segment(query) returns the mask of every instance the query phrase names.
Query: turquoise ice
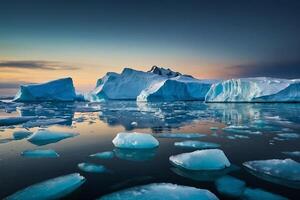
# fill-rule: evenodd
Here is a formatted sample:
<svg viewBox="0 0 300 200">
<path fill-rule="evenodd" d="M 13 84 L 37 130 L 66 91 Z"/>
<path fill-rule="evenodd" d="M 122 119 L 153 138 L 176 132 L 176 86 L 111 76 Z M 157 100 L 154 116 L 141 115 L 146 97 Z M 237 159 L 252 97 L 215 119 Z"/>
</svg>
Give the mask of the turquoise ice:
<svg viewBox="0 0 300 200">
<path fill-rule="evenodd" d="M 140 133 L 132 132 L 120 132 L 122 133 L 118 133 L 116 137 L 112 141 L 115 147 L 119 148 L 134 149 L 145 149 L 154 148 L 158 146 L 159 146 L 159 144 L 158 140 L 154 138 L 151 134 Z"/>
</svg>

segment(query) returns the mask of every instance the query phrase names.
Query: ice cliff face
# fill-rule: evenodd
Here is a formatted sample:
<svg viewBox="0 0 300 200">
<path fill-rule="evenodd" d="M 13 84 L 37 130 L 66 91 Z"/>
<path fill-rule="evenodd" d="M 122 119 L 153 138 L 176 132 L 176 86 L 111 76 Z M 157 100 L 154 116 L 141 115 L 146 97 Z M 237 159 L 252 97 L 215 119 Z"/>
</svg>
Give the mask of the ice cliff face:
<svg viewBox="0 0 300 200">
<path fill-rule="evenodd" d="M 300 80 L 293 80 L 272 78 L 262 77 L 256 78 L 250 78 L 232 79 L 220 82 L 212 85 L 206 96 L 205 100 L 208 102 L 292 102 L 300 100 Z"/>
<path fill-rule="evenodd" d="M 75 101 L 77 98 L 73 84 L 72 78 L 64 78 L 56 80 L 45 83 L 39 84 L 37 84 L 21 85 L 19 90 L 14 99 L 14 101 L 22 102 L 39 101 Z"/>
</svg>

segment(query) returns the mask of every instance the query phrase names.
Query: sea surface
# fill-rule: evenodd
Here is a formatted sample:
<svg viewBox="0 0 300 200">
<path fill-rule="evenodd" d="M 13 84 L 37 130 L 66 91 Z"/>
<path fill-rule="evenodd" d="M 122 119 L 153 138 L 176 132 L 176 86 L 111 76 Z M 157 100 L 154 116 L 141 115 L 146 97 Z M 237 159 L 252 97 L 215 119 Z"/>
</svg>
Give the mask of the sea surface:
<svg viewBox="0 0 300 200">
<path fill-rule="evenodd" d="M 139 103 L 132 101 L 113 101 L 102 103 L 87 103 L 83 102 L 69 103 L 13 103 L 9 101 L 0 102 L 0 117 L 21 116 L 37 116 L 38 122 L 44 121 L 41 125 L 24 123 L 16 125 L 0 126 L 0 199 L 10 195 L 17 191 L 36 183 L 60 176 L 77 172 L 86 178 L 86 182 L 74 192 L 69 195 L 64 199 L 95 199 L 104 195 L 134 186 L 152 183 L 171 183 L 199 188 L 208 189 L 221 199 L 231 199 L 217 192 L 215 181 L 226 174 L 244 181 L 249 188 L 257 188 L 295 200 L 299 199 L 300 195 L 299 184 L 292 184 L 261 177 L 249 172 L 242 164 L 247 161 L 255 160 L 291 158 L 300 163 L 300 156 L 290 156 L 281 152 L 300 151 L 300 137 L 281 137 L 280 133 L 293 133 L 300 134 L 300 104 L 268 103 L 255 104 L 239 103 L 233 104 L 227 103 L 179 102 L 147 103 Z M 159 147 L 155 149 L 142 151 L 116 149 L 111 141 L 121 131 L 148 133 L 155 136 L 160 133 L 201 133 L 206 135 L 195 140 L 217 143 L 224 152 L 232 165 L 232 169 L 219 172 L 190 172 L 174 167 L 169 161 L 169 156 L 187 152 L 191 152 L 196 149 L 175 147 L 173 142 L 192 140 L 186 138 L 157 138 L 160 143 Z M 31 143 L 27 138 L 17 140 L 13 138 L 13 132 L 26 129 L 32 132 L 42 129 L 47 130 L 73 132 L 80 135 L 44 145 Z M 22 156 L 21 152 L 36 149 L 54 149 L 60 156 L 56 158 L 30 158 Z M 91 173 L 80 170 L 77 165 L 83 162 L 101 164 L 110 170 L 106 173 Z M 115 156 L 111 159 L 99 159 L 88 156 L 102 151 L 113 151 Z M 48 122 L 56 118 L 65 120 L 57 124 Z M 236 128 L 226 130 L 229 125 Z M 217 126 L 219 130 L 210 130 Z"/>
</svg>

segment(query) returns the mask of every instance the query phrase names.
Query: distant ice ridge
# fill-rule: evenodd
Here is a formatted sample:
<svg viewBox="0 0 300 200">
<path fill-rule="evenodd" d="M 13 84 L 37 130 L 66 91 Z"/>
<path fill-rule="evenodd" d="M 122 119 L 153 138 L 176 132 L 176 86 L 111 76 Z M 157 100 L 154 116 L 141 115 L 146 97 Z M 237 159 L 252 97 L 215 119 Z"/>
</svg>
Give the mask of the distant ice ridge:
<svg viewBox="0 0 300 200">
<path fill-rule="evenodd" d="M 204 100 L 205 96 L 209 89 L 211 84 L 213 81 L 202 81 L 187 75 L 183 75 L 178 72 L 171 71 L 173 70 L 161 68 L 154 66 L 150 71 L 146 72 L 136 70 L 128 68 L 125 68 L 121 74 L 110 72 L 100 79 L 97 82 L 96 88 L 87 96 L 90 101 L 117 100 L 127 100 L 150 101 L 165 101 L 188 100 Z"/>
<path fill-rule="evenodd" d="M 300 79 L 291 80 L 285 79 L 272 78 L 264 77 L 258 77 L 256 78 L 248 78 L 232 79 L 213 84 L 207 94 L 205 100 L 208 102 L 300 102 Z"/>
<path fill-rule="evenodd" d="M 138 199 L 149 200 L 159 199 L 174 200 L 179 200 L 177 199 L 186 200 L 196 199 L 201 200 L 219 200 L 214 194 L 207 190 L 203 189 L 193 188 L 195 187 L 184 186 L 168 183 L 154 183 L 152 184 L 144 185 L 130 188 L 112 193 L 99 198 L 99 200 L 134 200 Z"/>
<path fill-rule="evenodd" d="M 55 80 L 45 83 L 39 84 L 35 84 L 21 85 L 19 90 L 14 99 L 14 101 L 22 102 L 43 101 L 73 101 L 77 100 L 80 96 L 77 97 L 73 83 L 72 78 L 68 77 L 70 78 L 64 78 Z"/>
</svg>

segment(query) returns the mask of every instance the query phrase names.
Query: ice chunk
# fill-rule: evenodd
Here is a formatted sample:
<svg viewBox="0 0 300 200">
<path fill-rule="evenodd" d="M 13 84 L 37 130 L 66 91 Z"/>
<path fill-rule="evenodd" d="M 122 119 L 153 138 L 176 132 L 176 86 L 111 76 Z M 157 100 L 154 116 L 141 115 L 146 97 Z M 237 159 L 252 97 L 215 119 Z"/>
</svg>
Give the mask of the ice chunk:
<svg viewBox="0 0 300 200">
<path fill-rule="evenodd" d="M 32 133 L 32 132 L 25 130 L 19 130 L 21 131 L 16 131 L 13 133 L 13 137 L 15 140 L 19 140 L 29 137 Z"/>
<path fill-rule="evenodd" d="M 178 155 L 172 156 L 169 158 L 170 162 L 176 166 L 181 167 L 188 170 L 218 170 L 223 169 L 230 166 L 230 162 L 229 161 L 222 150 L 216 149 L 208 149 L 206 150 L 198 150 L 193 152 L 187 153 L 183 153 Z"/>
<path fill-rule="evenodd" d="M 68 123 L 69 120 L 67 119 L 58 118 L 55 118 L 51 119 L 41 119 L 33 121 L 30 121 L 23 124 L 23 127 L 26 128 L 39 127 L 43 126 L 47 126 L 57 124 L 64 124 Z"/>
<path fill-rule="evenodd" d="M 99 198 L 99 200 L 134 200 L 138 199 L 149 200 L 159 199 L 174 200 L 189 200 L 193 199 L 206 200 L 219 200 L 214 194 L 207 190 L 203 189 L 193 188 L 195 187 L 184 186 L 168 183 L 154 183 L 152 184 L 144 185 L 130 188 L 112 193 Z"/>
<path fill-rule="evenodd" d="M 90 157 L 93 157 L 103 159 L 112 159 L 114 156 L 114 152 L 110 151 L 104 151 L 106 152 L 101 152 L 90 155 Z"/>
<path fill-rule="evenodd" d="M 283 152 L 281 153 L 285 154 L 289 156 L 293 156 L 300 157 L 300 151 L 293 151 L 289 152 Z"/>
<path fill-rule="evenodd" d="M 210 127 L 210 130 L 212 131 L 216 131 L 220 128 L 216 127 Z"/>
<path fill-rule="evenodd" d="M 48 181 L 41 182 L 28 187 L 13 194 L 12 195 L 5 198 L 7 200 L 35 200 L 54 199 L 58 199 L 66 196 L 71 193 L 78 188 L 84 183 L 86 179 L 78 173 L 73 173 L 75 174 L 71 174 L 47 180 Z"/>
<path fill-rule="evenodd" d="M 205 134 L 197 133 L 160 133 L 156 134 L 152 134 L 156 137 L 161 138 L 187 138 L 185 139 L 200 138 L 206 136 Z"/>
<path fill-rule="evenodd" d="M 246 183 L 243 181 L 239 179 L 235 178 L 231 176 L 224 176 L 216 180 L 215 184 L 218 191 L 220 193 L 226 196 L 233 197 L 237 197 L 241 196 L 246 188 Z"/>
<path fill-rule="evenodd" d="M 67 138 L 73 137 L 78 135 L 77 133 L 65 132 L 58 132 L 46 130 L 38 130 L 27 139 L 31 143 L 39 146 L 57 142 Z"/>
<path fill-rule="evenodd" d="M 278 159 L 273 159 L 269 160 L 262 160 L 250 161 L 243 163 L 244 166 L 252 171 L 264 174 L 278 178 L 291 181 L 300 181 L 300 163 L 297 162 L 291 159 L 286 159 L 282 160 Z"/>
<path fill-rule="evenodd" d="M 75 101 L 76 99 L 76 95 L 75 90 L 73 84 L 72 78 L 63 78 L 45 83 L 40 84 L 36 84 L 22 85 L 21 84 L 19 92 L 15 95 L 14 101 L 24 102 L 37 101 Z"/>
<path fill-rule="evenodd" d="M 52 149 L 48 149 L 42 150 L 43 149 L 39 149 L 35 150 L 28 150 L 21 152 L 21 155 L 25 157 L 36 158 L 54 158 L 59 157 L 59 154 L 53 150 Z"/>
<path fill-rule="evenodd" d="M 112 141 L 115 147 L 119 148 L 138 149 L 145 149 L 154 148 L 158 146 L 159 144 L 158 140 L 154 138 L 151 134 L 140 133 L 132 132 L 120 132 L 122 133 L 118 133 L 116 137 Z"/>
<path fill-rule="evenodd" d="M 256 200 L 260 199 L 265 200 L 287 200 L 289 199 L 282 196 L 265 191 L 261 189 L 256 189 L 246 188 L 243 194 L 241 199 L 246 200 Z"/>
<path fill-rule="evenodd" d="M 7 126 L 21 124 L 37 118 L 38 117 L 32 116 L 24 116 L 22 117 L 1 117 L 0 120 L 0 126 Z"/>
<path fill-rule="evenodd" d="M 103 173 L 108 172 L 108 170 L 105 166 L 91 163 L 79 163 L 78 166 L 79 169 L 86 172 L 95 173 Z"/>
<path fill-rule="evenodd" d="M 157 150 L 156 148 L 150 149 L 122 149 L 116 148 L 114 150 L 116 157 L 117 157 L 124 160 L 135 161 L 144 161 L 153 159 L 155 157 Z"/>
<path fill-rule="evenodd" d="M 174 145 L 178 147 L 184 147 L 188 148 L 203 149 L 216 148 L 220 147 L 220 145 L 215 143 L 208 142 L 196 141 L 191 140 L 187 140 L 185 141 L 179 142 L 175 142 Z"/>
</svg>

